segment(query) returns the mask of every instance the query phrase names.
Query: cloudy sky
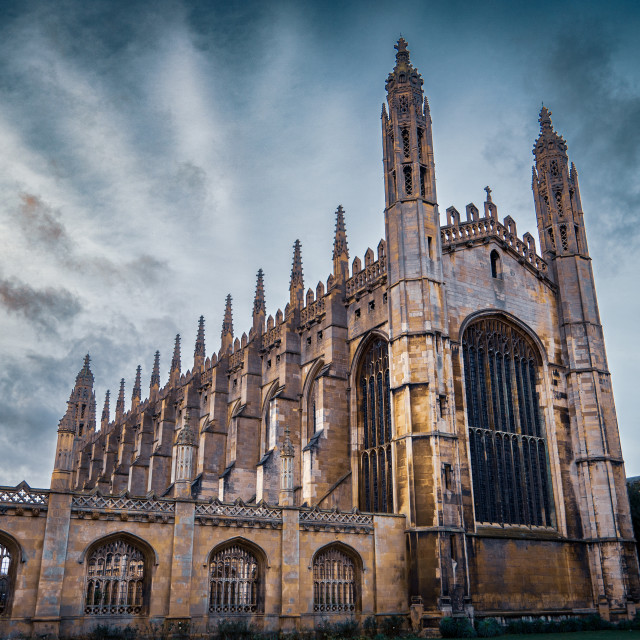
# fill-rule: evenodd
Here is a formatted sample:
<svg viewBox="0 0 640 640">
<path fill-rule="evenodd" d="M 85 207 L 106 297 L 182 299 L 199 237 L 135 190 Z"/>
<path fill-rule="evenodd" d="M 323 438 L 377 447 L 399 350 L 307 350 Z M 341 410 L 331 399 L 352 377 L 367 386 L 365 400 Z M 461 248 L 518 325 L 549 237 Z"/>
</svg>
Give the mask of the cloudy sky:
<svg viewBox="0 0 640 640">
<path fill-rule="evenodd" d="M 128 400 L 136 365 L 141 364 L 146 388 L 155 350 L 161 350 L 161 369 L 166 382 L 175 333 L 183 335 L 183 370 L 190 366 L 199 314 L 206 316 L 208 355 L 218 349 L 225 295 L 232 293 L 236 334 L 249 329 L 256 271 L 264 268 L 268 314 L 286 304 L 293 241 L 301 238 L 307 287 L 329 276 L 335 208 L 344 205 L 352 258 L 377 244 L 384 232 L 380 126 L 385 77 L 394 65 L 394 44 L 401 33 L 409 43 L 412 61 L 421 70 L 432 111 L 440 210 L 484 201 L 484 185 L 490 185 L 501 216 L 512 214 L 521 234 L 536 227 L 530 186 L 533 145 L 541 101 L 548 106 L 578 168 L 589 241 L 595 271 L 628 475 L 640 475 L 640 432 L 636 399 L 640 346 L 633 337 L 640 315 L 638 272 L 640 240 L 640 9 L 637 2 L 461 2 L 457 0 L 406 2 L 134 2 L 3 1 L 0 10 L 0 485 L 13 485 L 25 478 L 32 486 L 49 486 L 57 426 L 84 354 L 90 351 L 100 411 L 106 388 L 117 394 L 119 378 L 126 377 Z"/>
</svg>

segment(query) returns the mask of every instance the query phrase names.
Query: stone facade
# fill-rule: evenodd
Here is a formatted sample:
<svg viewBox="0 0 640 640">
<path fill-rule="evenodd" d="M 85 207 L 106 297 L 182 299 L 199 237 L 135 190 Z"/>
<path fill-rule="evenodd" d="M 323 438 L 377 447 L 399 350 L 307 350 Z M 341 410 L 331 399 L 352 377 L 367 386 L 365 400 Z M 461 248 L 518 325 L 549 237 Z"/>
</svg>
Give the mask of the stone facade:
<svg viewBox="0 0 640 640">
<path fill-rule="evenodd" d="M 575 168 L 568 165 L 565 141 L 553 130 L 547 108 L 540 113 L 541 132 L 534 148 L 533 188 L 542 256 L 531 233 L 519 238 L 512 217 L 500 221 L 488 187 L 483 213 L 469 203 L 464 222 L 456 208 L 447 208 L 447 225 L 440 225 L 429 105 L 403 39 L 399 40 L 382 115 L 386 239 L 350 263 L 343 209 L 337 209 L 332 274 L 305 293 L 300 242 L 295 242 L 289 301 L 284 310 L 266 318 L 262 270 L 258 274 L 250 332 L 235 338 L 230 295 L 227 299 L 219 352 L 206 357 L 204 319 L 199 322 L 192 368 L 182 373 L 180 336 L 176 338 L 168 384 L 160 388 L 159 353 L 155 357 L 148 398 L 143 400 L 139 366 L 128 410 L 122 380 L 112 421 L 108 392 L 98 430 L 90 359 L 86 357 L 60 425 L 50 490 L 32 490 L 25 484 L 0 490 L 0 633 L 76 633 L 99 624 L 186 622 L 203 631 L 222 617 L 246 616 L 264 630 L 308 628 L 327 618 L 408 615 L 415 626 L 429 626 L 444 614 L 509 616 L 599 614 L 612 618 L 634 615 L 640 588 L 615 412 Z"/>
</svg>

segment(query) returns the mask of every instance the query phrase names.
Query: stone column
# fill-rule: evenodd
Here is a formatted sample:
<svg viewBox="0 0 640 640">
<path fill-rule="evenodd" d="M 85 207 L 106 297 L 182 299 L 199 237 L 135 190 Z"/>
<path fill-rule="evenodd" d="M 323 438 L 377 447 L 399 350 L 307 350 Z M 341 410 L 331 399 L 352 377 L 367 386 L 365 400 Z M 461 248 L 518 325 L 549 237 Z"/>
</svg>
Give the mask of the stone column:
<svg viewBox="0 0 640 640">
<path fill-rule="evenodd" d="M 59 633 L 61 598 L 67 552 L 72 496 L 68 493 L 59 493 L 52 491 L 49 495 L 49 500 L 43 546 L 35 614 L 33 620 L 33 634 L 38 637 L 47 636 L 57 637 Z"/>
<path fill-rule="evenodd" d="M 169 614 L 166 618 L 168 622 L 178 623 L 190 621 L 191 615 L 190 606 L 191 579 L 193 568 L 193 543 L 195 523 L 195 501 L 177 500 L 175 507 L 175 517 L 174 532 L 171 562 L 171 574 Z"/>
<path fill-rule="evenodd" d="M 281 631 L 291 631 L 298 627 L 300 616 L 299 591 L 300 587 L 299 528 L 299 510 L 284 508 L 283 513 L 282 544 L 282 561 L 281 574 L 282 578 L 281 615 Z"/>
</svg>

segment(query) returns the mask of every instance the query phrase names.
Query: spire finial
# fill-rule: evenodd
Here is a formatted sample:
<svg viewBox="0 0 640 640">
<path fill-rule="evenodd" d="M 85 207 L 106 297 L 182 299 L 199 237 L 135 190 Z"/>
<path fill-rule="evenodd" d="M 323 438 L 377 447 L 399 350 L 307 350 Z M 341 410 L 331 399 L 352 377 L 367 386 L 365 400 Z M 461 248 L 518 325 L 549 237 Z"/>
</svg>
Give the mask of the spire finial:
<svg viewBox="0 0 640 640">
<path fill-rule="evenodd" d="M 172 377 L 176 374 L 179 375 L 181 367 L 180 346 L 180 334 L 177 334 L 175 340 L 174 350 L 170 370 L 170 377 Z"/>
<path fill-rule="evenodd" d="M 154 387 L 159 388 L 160 384 L 160 352 L 157 350 L 154 357 L 154 363 L 150 383 L 150 388 L 153 390 Z"/>
<path fill-rule="evenodd" d="M 202 314 L 199 318 L 197 334 L 194 351 L 194 371 L 195 371 L 203 367 L 206 352 L 205 347 L 205 324 L 204 317 Z"/>
<path fill-rule="evenodd" d="M 297 238 L 294 244 L 294 250 L 290 282 L 290 303 L 291 307 L 303 307 L 304 287 L 303 271 L 301 253 L 301 243 Z"/>
<path fill-rule="evenodd" d="M 487 202 L 490 203 L 492 202 L 492 197 L 491 195 L 492 191 L 489 186 L 486 186 L 484 189 L 486 193 Z"/>
<path fill-rule="evenodd" d="M 222 325 L 221 340 L 221 348 L 223 352 L 225 352 L 231 349 L 233 341 L 233 329 L 232 306 L 232 298 L 231 294 L 226 295 L 225 311 Z"/>
<path fill-rule="evenodd" d="M 101 417 L 101 429 L 105 429 L 109 422 L 110 418 L 110 390 L 106 390 L 105 399 Z"/>
<path fill-rule="evenodd" d="M 335 279 L 342 282 L 348 280 L 348 268 L 349 256 L 345 222 L 343 205 L 339 205 L 336 211 L 336 221 L 333 252 L 334 271 L 333 274 Z"/>
<path fill-rule="evenodd" d="M 139 404 L 141 397 L 141 365 L 137 365 L 135 380 L 132 392 L 132 409 Z"/>
<path fill-rule="evenodd" d="M 548 109 L 543 104 L 539 116 L 539 122 L 541 127 L 541 131 L 548 127 L 548 128 L 552 128 L 552 123 L 551 118 L 552 112 Z"/>
<path fill-rule="evenodd" d="M 254 316 L 260 312 L 264 313 L 266 308 L 265 304 L 264 283 L 264 274 L 262 268 L 260 268 L 257 273 L 256 289 L 255 293 L 254 302 L 253 312 Z"/>
<path fill-rule="evenodd" d="M 116 421 L 121 420 L 124 414 L 125 398 L 125 381 L 123 377 L 120 382 L 120 386 L 119 393 L 116 405 Z"/>
<path fill-rule="evenodd" d="M 76 379 L 76 388 L 79 385 L 84 386 L 88 386 L 92 387 L 94 382 L 94 377 L 91 371 L 90 366 L 90 355 L 87 353 L 84 358 L 83 365 L 81 369 L 78 373 Z"/>
</svg>

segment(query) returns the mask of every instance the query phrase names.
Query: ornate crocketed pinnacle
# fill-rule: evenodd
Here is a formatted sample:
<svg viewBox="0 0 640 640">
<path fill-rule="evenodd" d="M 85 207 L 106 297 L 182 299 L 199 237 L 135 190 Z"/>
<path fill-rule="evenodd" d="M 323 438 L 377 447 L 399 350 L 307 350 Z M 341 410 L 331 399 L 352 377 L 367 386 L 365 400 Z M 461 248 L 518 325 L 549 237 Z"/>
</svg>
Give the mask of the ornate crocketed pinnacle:
<svg viewBox="0 0 640 640">
<path fill-rule="evenodd" d="M 544 156 L 562 156 L 566 157 L 567 146 L 565 140 L 554 130 L 551 118 L 552 112 L 543 105 L 539 114 L 540 132 L 539 136 L 534 145 L 533 151 L 533 155 L 538 159 Z"/>
<path fill-rule="evenodd" d="M 205 334 L 204 317 L 202 314 L 199 319 L 197 336 L 195 346 L 194 352 L 194 356 L 200 356 L 204 358 L 205 354 Z"/>
<path fill-rule="evenodd" d="M 181 368 L 180 345 L 180 334 L 176 334 L 174 349 L 170 370 L 170 375 L 175 372 L 179 373 Z"/>
<path fill-rule="evenodd" d="M 340 257 L 345 257 L 348 261 L 349 255 L 348 250 L 344 212 L 342 205 L 339 205 L 336 211 L 336 222 L 333 252 L 333 259 L 335 260 Z"/>
<path fill-rule="evenodd" d="M 222 337 L 224 338 L 225 335 L 229 335 L 233 336 L 233 329 L 232 306 L 232 297 L 229 293 L 226 298 L 225 312 L 222 327 Z"/>
<path fill-rule="evenodd" d="M 487 195 L 486 198 L 486 202 L 491 203 L 492 201 L 492 197 L 491 195 L 492 191 L 489 186 L 486 186 L 484 189 Z"/>
<path fill-rule="evenodd" d="M 101 424 L 104 425 L 108 424 L 110 417 L 110 390 L 106 390 L 105 399 L 101 417 Z"/>
<path fill-rule="evenodd" d="M 185 413 L 184 425 L 180 432 L 178 436 L 177 443 L 179 445 L 184 445 L 193 446 L 195 443 L 195 437 L 189 423 L 190 419 L 190 412 L 188 408 Z"/>
<path fill-rule="evenodd" d="M 125 381 L 123 377 L 120 382 L 120 386 L 119 393 L 116 405 L 116 420 L 120 419 L 124 415 L 125 399 Z"/>
<path fill-rule="evenodd" d="M 401 36 L 394 48 L 396 49 L 396 63 L 394 68 L 387 78 L 386 89 L 389 93 L 395 88 L 406 88 L 408 84 L 420 92 L 423 81 L 417 69 L 412 66 L 409 55 L 408 44 Z"/>
<path fill-rule="evenodd" d="M 294 244 L 294 251 L 290 283 L 290 288 L 293 288 L 297 286 L 304 286 L 301 252 L 301 243 L 297 238 Z"/>
<path fill-rule="evenodd" d="M 77 375 L 76 380 L 76 387 L 80 385 L 92 387 L 94 382 L 94 377 L 91 371 L 90 366 L 90 355 L 87 353 L 84 359 L 83 366 Z"/>
<path fill-rule="evenodd" d="M 263 271 L 260 267 L 257 274 L 256 290 L 255 294 L 253 310 L 253 315 L 255 316 L 262 312 L 264 314 L 266 310 L 265 301 L 264 282 L 263 275 L 264 277 Z"/>
<path fill-rule="evenodd" d="M 132 392 L 132 405 L 136 401 L 140 402 L 141 396 L 141 365 L 137 365 L 135 380 Z"/>
<path fill-rule="evenodd" d="M 157 350 L 154 357 L 154 363 L 150 383 L 150 388 L 159 387 L 160 385 L 160 352 Z"/>
</svg>

